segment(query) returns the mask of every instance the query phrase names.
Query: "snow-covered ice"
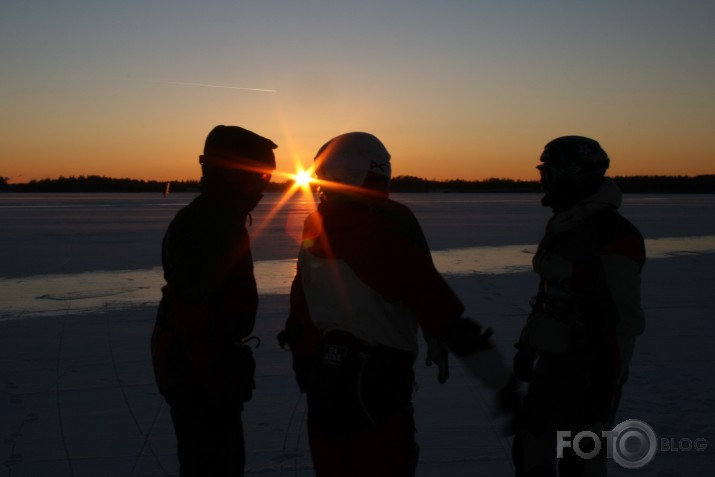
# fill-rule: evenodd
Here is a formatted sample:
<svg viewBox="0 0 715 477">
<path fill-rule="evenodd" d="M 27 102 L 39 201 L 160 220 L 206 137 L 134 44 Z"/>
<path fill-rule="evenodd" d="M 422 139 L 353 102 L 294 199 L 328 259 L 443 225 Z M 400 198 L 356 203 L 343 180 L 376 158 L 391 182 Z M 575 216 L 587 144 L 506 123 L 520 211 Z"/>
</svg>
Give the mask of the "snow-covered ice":
<svg viewBox="0 0 715 477">
<path fill-rule="evenodd" d="M 169 413 L 154 384 L 147 347 L 162 280 L 158 244 L 169 220 L 189 196 L 105 195 L 5 195 L 0 195 L 0 395 L 1 476 L 139 476 L 179 474 Z M 658 435 L 660 449 L 654 461 L 640 469 L 628 470 L 611 461 L 608 468 L 612 476 L 709 476 L 715 470 L 715 358 L 713 310 L 715 306 L 715 196 L 626 196 L 623 211 L 646 236 L 649 259 L 643 272 L 643 302 L 648 329 L 639 340 L 617 422 L 631 418 L 649 423 Z M 537 284 L 528 266 L 548 213 L 533 195 L 420 194 L 395 196 L 414 210 L 424 226 L 437 265 L 466 304 L 468 315 L 495 329 L 497 346 L 510 354 Z M 305 432 L 305 400 L 294 383 L 289 356 L 274 341 L 287 313 L 287 288 L 291 280 L 301 221 L 312 204 L 293 201 L 266 224 L 261 222 L 278 198 L 269 195 L 254 214 L 253 249 L 262 301 L 255 333 L 263 339 L 257 353 L 257 388 L 244 413 L 248 456 L 247 475 L 313 476 Z M 416 363 L 417 389 L 414 398 L 420 448 L 419 476 L 511 476 L 510 441 L 492 415 L 493 396 L 452 360 L 450 381 L 439 386 L 434 369 L 425 367 L 421 356 Z M 698 439 L 707 444 L 703 451 L 689 445 Z"/>
</svg>

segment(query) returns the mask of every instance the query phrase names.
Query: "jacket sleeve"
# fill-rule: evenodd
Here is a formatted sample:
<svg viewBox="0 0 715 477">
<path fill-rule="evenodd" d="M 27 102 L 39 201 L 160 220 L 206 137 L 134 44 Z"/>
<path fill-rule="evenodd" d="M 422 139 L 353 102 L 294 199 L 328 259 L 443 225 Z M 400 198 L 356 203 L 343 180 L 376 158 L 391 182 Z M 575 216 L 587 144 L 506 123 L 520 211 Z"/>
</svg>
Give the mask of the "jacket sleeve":
<svg viewBox="0 0 715 477">
<path fill-rule="evenodd" d="M 604 285 L 603 293 L 607 295 L 604 299 L 606 306 L 607 321 L 613 324 L 611 328 L 618 347 L 622 369 L 627 368 L 634 350 L 635 338 L 643 333 L 645 326 L 645 318 L 640 302 L 640 267 L 635 261 L 626 256 L 618 254 L 609 254 L 601 257 L 601 263 Z"/>
<path fill-rule="evenodd" d="M 307 388 L 313 363 L 318 354 L 322 333 L 312 322 L 303 290 L 300 266 L 297 271 L 292 284 L 290 294 L 290 309 L 284 330 L 279 333 L 278 339 L 282 347 L 289 346 L 292 356 L 292 366 L 301 392 L 305 392 Z"/>
<path fill-rule="evenodd" d="M 597 290 L 605 324 L 605 331 L 603 355 L 600 360 L 602 367 L 597 373 L 601 378 L 601 386 L 606 397 L 602 402 L 607 403 L 616 398 L 617 389 L 626 377 L 628 368 L 634 352 L 636 337 L 644 332 L 645 321 L 640 301 L 640 273 L 645 261 L 645 248 L 642 236 L 631 224 L 621 217 L 616 223 L 615 231 L 621 231 L 609 240 L 601 242 L 598 252 L 598 283 Z M 610 394 L 605 390 L 611 390 Z"/>
<path fill-rule="evenodd" d="M 300 268 L 298 266 L 297 272 L 292 284 L 290 294 L 290 310 L 285 329 L 285 341 L 290 347 L 295 359 L 312 358 L 317 352 L 317 348 L 321 332 L 312 322 L 303 290 Z"/>
</svg>

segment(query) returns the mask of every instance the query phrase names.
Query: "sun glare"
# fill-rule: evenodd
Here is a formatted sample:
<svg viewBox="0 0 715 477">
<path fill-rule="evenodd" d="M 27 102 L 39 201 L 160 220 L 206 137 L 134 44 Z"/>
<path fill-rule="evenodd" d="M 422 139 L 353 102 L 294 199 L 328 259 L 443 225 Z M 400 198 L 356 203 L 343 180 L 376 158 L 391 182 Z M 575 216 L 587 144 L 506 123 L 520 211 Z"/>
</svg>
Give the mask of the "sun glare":
<svg viewBox="0 0 715 477">
<path fill-rule="evenodd" d="M 294 176 L 295 184 L 299 187 L 304 187 L 309 185 L 312 181 L 311 172 L 303 170 L 299 170 Z"/>
<path fill-rule="evenodd" d="M 313 176 L 313 172 L 312 168 L 305 170 L 298 164 L 295 173 L 291 173 L 275 171 L 273 175 L 275 177 L 287 179 L 294 182 L 288 187 L 268 213 L 257 225 L 252 235 L 255 237 L 259 236 L 262 232 L 289 200 L 290 200 L 297 194 L 300 196 L 307 208 L 306 216 L 309 211 L 315 208 L 315 199 L 311 185 L 315 182 L 319 182 Z M 298 236 L 295 240 L 300 241 L 300 231 L 298 231 Z M 301 217 L 301 224 L 304 217 Z"/>
</svg>

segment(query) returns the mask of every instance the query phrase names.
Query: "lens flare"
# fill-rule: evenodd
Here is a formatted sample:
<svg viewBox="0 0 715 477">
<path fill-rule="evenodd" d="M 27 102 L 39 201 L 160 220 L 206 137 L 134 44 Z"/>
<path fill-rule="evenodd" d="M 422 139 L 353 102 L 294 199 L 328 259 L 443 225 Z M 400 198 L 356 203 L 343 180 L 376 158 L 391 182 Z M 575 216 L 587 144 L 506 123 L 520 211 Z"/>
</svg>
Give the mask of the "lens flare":
<svg viewBox="0 0 715 477">
<path fill-rule="evenodd" d="M 285 191 L 275 205 L 263 219 L 257 225 L 252 234 L 253 237 L 258 237 L 288 201 L 292 199 L 296 194 L 300 194 L 307 207 L 308 213 L 314 209 L 316 205 L 313 193 L 313 183 L 317 181 L 313 176 L 313 168 L 303 169 L 300 165 L 296 165 L 296 173 L 291 173 L 274 171 L 273 178 L 286 179 L 292 183 Z M 298 221 L 302 224 L 303 217 Z M 299 241 L 300 237 L 295 239 Z"/>
<path fill-rule="evenodd" d="M 312 174 L 306 170 L 298 170 L 296 174 L 295 174 L 293 178 L 297 187 L 304 187 L 308 186 L 313 180 Z"/>
</svg>

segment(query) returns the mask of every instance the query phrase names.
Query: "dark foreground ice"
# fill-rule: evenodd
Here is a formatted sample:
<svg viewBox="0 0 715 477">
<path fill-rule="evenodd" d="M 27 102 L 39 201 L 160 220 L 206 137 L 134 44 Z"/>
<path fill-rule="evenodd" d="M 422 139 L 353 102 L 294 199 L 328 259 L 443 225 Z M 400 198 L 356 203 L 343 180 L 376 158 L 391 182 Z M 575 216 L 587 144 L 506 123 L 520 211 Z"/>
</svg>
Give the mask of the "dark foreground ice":
<svg viewBox="0 0 715 477">
<path fill-rule="evenodd" d="M 187 197 L 131 197 L 97 198 L 60 196 L 0 198 L 0 259 L 0 476 L 145 476 L 178 474 L 174 438 L 166 408 L 153 383 L 148 346 L 161 279 L 157 251 L 164 227 Z M 611 476 L 710 476 L 715 466 L 715 359 L 713 310 L 715 306 L 715 225 L 712 218 L 714 199 L 698 196 L 637 196 L 626 200 L 625 209 L 646 235 L 650 258 L 643 272 L 643 302 L 648 325 L 638 344 L 617 422 L 636 418 L 649 424 L 658 435 L 656 459 L 641 469 L 630 470 L 609 462 Z M 424 196 L 404 196 L 422 220 L 438 266 L 465 303 L 469 315 L 494 328 L 496 344 L 509 355 L 525 316 L 537 281 L 528 269 L 529 259 L 548 213 L 533 203 L 537 196 Z M 255 332 L 263 339 L 258 351 L 257 390 L 245 413 L 249 475 L 313 476 L 305 432 L 305 401 L 294 382 L 288 355 L 273 340 L 287 314 L 287 287 L 291 279 L 301 220 L 310 204 L 299 204 L 275 214 L 270 224 L 260 224 L 272 200 L 254 214 L 254 246 L 262 300 Z M 414 398 L 420 447 L 419 476 L 511 476 L 510 441 L 492 415 L 493 397 L 453 359 L 450 381 L 439 386 L 434 369 L 425 367 L 421 355 L 416 364 L 418 390 Z"/>
</svg>

